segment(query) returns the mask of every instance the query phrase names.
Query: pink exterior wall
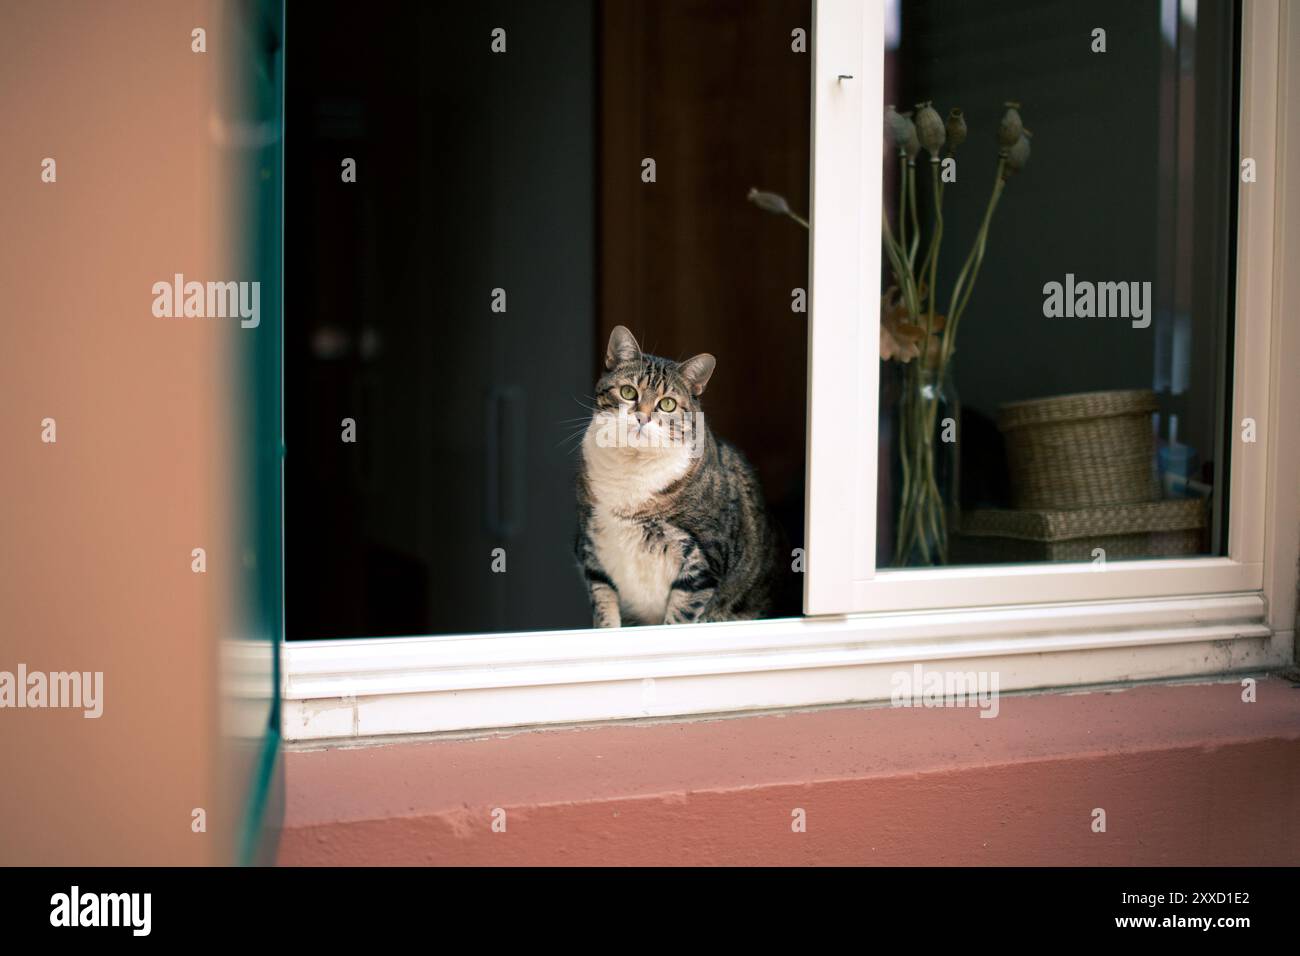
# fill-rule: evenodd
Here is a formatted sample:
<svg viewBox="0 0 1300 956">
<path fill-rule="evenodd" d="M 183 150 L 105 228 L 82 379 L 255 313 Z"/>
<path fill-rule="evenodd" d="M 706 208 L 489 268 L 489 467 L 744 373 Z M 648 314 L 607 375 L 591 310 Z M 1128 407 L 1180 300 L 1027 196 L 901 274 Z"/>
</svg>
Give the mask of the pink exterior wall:
<svg viewBox="0 0 1300 956">
<path fill-rule="evenodd" d="M 4 116 L 0 164 L 0 281 L 0 373 L 4 405 L 0 421 L 0 670 L 103 672 L 103 716 L 88 720 L 75 710 L 7 709 L 0 713 L 0 865 L 174 865 L 227 860 L 238 818 L 220 758 L 217 642 L 230 628 L 229 530 L 237 515 L 224 468 L 237 447 L 230 436 L 229 326 L 218 322 L 165 320 L 152 315 L 152 284 L 180 272 L 203 278 L 231 278 L 229 196 L 222 178 L 230 157 L 214 143 L 209 128 L 225 63 L 221 9 L 212 3 L 103 3 L 92 0 L 5 4 L 0 20 L 0 115 Z M 192 53 L 191 29 L 207 25 L 211 53 Z M 205 547 L 210 567 L 203 576 L 191 572 L 192 548 Z M 194 808 L 207 811 L 207 832 L 192 830 Z M 55 419 L 55 443 L 42 441 L 45 418 Z M 54 182 L 41 179 L 45 157 L 56 161 Z"/>
<path fill-rule="evenodd" d="M 670 865 L 938 864 L 957 865 L 1300 864 L 1300 689 L 1275 678 L 1258 683 L 1258 703 L 1242 703 L 1240 683 L 1140 687 L 1124 691 L 1004 697 L 997 719 L 980 718 L 977 710 L 858 707 L 725 719 L 526 732 L 503 736 L 289 753 L 287 757 L 288 804 L 279 862 L 290 865 L 367 864 L 504 865 L 609 864 Z M 794 808 L 806 811 L 807 832 L 791 832 Z M 1092 832 L 1094 807 L 1106 811 L 1107 832 Z M 505 810 L 506 832 L 492 832 L 493 810 Z"/>
</svg>

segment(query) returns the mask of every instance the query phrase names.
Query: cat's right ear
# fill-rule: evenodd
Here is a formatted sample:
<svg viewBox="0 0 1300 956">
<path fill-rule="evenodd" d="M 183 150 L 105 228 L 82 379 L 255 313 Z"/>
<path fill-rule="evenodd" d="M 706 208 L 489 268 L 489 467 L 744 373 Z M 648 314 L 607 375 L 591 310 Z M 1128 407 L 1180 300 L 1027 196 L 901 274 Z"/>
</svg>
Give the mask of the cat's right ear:
<svg viewBox="0 0 1300 956">
<path fill-rule="evenodd" d="M 642 354 L 638 344 L 629 330 L 625 327 L 620 325 L 613 329 L 606 351 L 605 364 L 607 369 L 611 369 L 622 362 L 637 360 Z"/>
</svg>

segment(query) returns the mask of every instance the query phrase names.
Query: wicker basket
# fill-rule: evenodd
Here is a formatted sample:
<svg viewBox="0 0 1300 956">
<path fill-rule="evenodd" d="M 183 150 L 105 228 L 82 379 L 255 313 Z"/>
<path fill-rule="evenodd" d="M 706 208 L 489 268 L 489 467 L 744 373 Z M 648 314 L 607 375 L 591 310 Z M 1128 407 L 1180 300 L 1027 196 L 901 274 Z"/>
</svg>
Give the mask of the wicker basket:
<svg viewBox="0 0 1300 956">
<path fill-rule="evenodd" d="M 1161 497 L 1154 466 L 1154 441 L 1151 418 L 1158 405 L 1150 389 L 1088 393 L 1005 404 L 999 411 L 999 427 L 1005 435 L 1014 504 L 1020 510 L 1064 510 L 1153 501 Z"/>
<path fill-rule="evenodd" d="M 1092 560 L 1096 548 L 1104 549 L 1107 560 L 1205 554 L 1206 501 L 1202 499 L 1177 499 L 1067 511 L 973 510 L 962 514 L 960 534 L 953 539 L 954 563 L 981 563 Z"/>
</svg>

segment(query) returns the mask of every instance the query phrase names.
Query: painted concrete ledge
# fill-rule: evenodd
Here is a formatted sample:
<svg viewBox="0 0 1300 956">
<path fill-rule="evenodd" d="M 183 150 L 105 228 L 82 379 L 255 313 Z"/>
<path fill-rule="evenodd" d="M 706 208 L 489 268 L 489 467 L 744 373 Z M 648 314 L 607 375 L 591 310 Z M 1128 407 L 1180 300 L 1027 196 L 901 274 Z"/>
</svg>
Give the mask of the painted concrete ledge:
<svg viewBox="0 0 1300 956">
<path fill-rule="evenodd" d="M 287 865 L 557 865 L 572 864 L 702 865 L 905 864 L 954 865 L 1300 865 L 1300 689 L 1280 678 L 1259 681 L 1257 703 L 1243 703 L 1240 683 L 1144 686 L 1125 690 L 1002 697 L 996 719 L 979 718 L 977 709 L 851 707 L 723 719 L 542 730 L 468 739 L 391 743 L 369 747 L 290 752 L 286 756 L 287 809 L 278 862 Z M 1092 832 L 1095 807 L 1106 811 L 1106 832 Z M 806 833 L 792 832 L 795 808 L 805 811 Z M 493 832 L 494 811 L 504 811 L 505 832 Z"/>
</svg>

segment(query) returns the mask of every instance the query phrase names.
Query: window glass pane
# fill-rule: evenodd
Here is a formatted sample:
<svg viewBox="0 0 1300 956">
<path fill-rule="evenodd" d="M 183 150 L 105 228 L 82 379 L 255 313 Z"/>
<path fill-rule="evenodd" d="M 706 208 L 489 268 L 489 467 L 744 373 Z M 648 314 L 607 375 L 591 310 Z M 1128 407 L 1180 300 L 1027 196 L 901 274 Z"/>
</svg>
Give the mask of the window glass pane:
<svg viewBox="0 0 1300 956">
<path fill-rule="evenodd" d="M 882 239 L 882 310 L 878 567 L 1064 560 L 1095 561 L 1225 553 L 1235 185 L 1237 11 L 1233 4 L 1172 0 L 968 0 L 891 0 L 886 41 L 886 134 L 884 192 L 888 228 Z"/>
<path fill-rule="evenodd" d="M 519 1 L 391 7 L 322 2 L 293 7 L 287 22 L 286 249 L 286 614 L 289 639 L 507 631 L 591 626 L 591 584 L 616 587 L 621 623 L 662 623 L 674 604 L 679 619 L 797 613 L 805 447 L 807 230 L 810 99 L 810 2 Z M 611 457 L 598 492 L 608 533 L 586 581 L 574 557 L 581 516 L 574 488 L 594 407 L 627 410 L 635 433 L 662 446 Z M 598 387 L 617 326 L 635 338 L 614 343 L 671 360 Z M 746 197 L 753 186 L 782 194 L 794 216 L 774 215 Z M 655 451 L 689 458 L 691 499 Z M 749 459 L 700 453 L 705 429 Z M 675 398 L 693 429 L 675 431 L 660 397 Z M 685 367 L 685 359 L 707 353 L 716 359 Z M 626 384 L 637 392 L 629 403 L 614 390 Z"/>
</svg>

